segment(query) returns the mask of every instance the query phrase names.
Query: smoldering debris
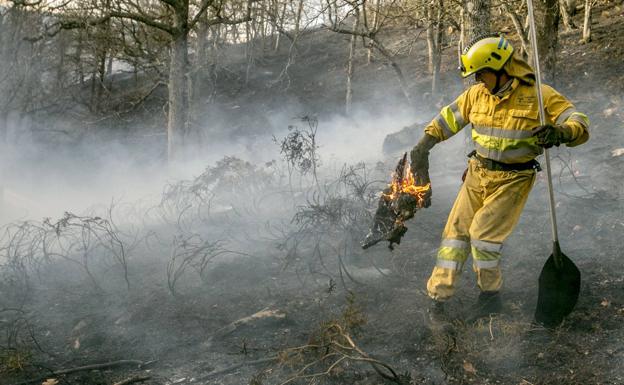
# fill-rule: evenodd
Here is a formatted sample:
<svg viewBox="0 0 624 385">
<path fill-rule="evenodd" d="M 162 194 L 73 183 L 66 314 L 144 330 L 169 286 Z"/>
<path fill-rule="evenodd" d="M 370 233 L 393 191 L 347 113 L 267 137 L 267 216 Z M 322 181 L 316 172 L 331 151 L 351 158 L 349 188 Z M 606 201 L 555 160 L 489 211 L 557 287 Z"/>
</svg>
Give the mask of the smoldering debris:
<svg viewBox="0 0 624 385">
<path fill-rule="evenodd" d="M 306 136 L 297 135 L 285 142 L 275 137 L 275 154 L 289 143 L 280 160 L 254 163 L 230 156 L 217 161 L 193 178 L 167 182 L 158 198 L 133 202 L 117 202 L 86 214 L 68 213 L 57 219 L 14 222 L 4 227 L 1 245 L 2 330 L 11 336 L 3 342 L 2 371 L 37 373 L 33 358 L 46 359 L 46 353 L 98 362 L 111 362 L 110 357 L 129 360 L 174 362 L 175 371 L 157 364 L 149 374 L 155 383 L 167 383 L 167 378 L 218 381 L 232 377 L 277 383 L 310 375 L 332 382 L 379 377 L 369 362 L 381 362 L 393 370 L 397 377 L 426 383 L 447 378 L 495 378 L 512 381 L 516 375 L 508 362 L 531 359 L 535 352 L 526 341 L 533 331 L 528 315 L 532 306 L 526 282 L 518 282 L 541 264 L 540 250 L 547 241 L 535 228 L 548 219 L 539 181 L 511 246 L 507 262 L 509 298 L 506 314 L 474 323 L 457 324 L 454 335 L 431 335 L 424 321 L 426 299 L 419 289 L 430 267 L 444 217 L 459 179 L 446 177 L 448 164 L 432 168 L 433 203 L 427 214 L 414 220 L 414 229 L 396 251 L 363 252 L 358 245 L 371 222 L 377 201 L 397 159 L 384 163 L 331 164 L 309 141 L 308 150 L 296 153 Z M 599 158 L 579 157 L 563 150 L 555 151 L 554 165 L 560 205 L 575 210 L 563 210 L 562 232 L 569 247 L 591 247 L 609 263 L 618 246 L 611 241 L 622 227 L 618 225 L 621 202 L 618 197 L 619 187 L 588 170 L 605 167 L 612 177 L 620 157 L 605 151 Z M 574 336 L 581 332 L 574 324 L 607 328 L 623 316 L 615 281 L 607 275 L 591 280 L 590 288 L 600 295 L 584 292 L 577 312 L 562 327 Z M 349 331 L 337 323 L 347 302 L 368 321 Z M 118 381 L 147 375 L 144 370 L 120 371 Z M 268 323 L 252 315 L 277 311 Z M 93 381 L 76 373 L 67 377 L 70 382 Z M 312 128 L 305 120 L 287 132 Z M 316 338 L 322 342 L 319 349 L 305 343 Z M 586 270 L 594 262 L 581 259 L 578 264 Z M 470 303 L 472 294 L 462 294 L 459 302 Z M 283 362 L 278 359 L 278 352 L 291 352 Z M 434 152 L 431 160 L 440 159 L 444 154 Z M 559 343 L 547 335 L 548 346 Z M 465 311 L 461 304 L 456 305 L 458 315 Z M 336 338 L 322 340 L 329 333 Z M 487 351 L 496 351 L 494 360 Z"/>
<path fill-rule="evenodd" d="M 197 178 L 167 183 L 160 198 L 150 205 L 142 202 L 136 206 L 118 203 L 100 215 L 77 215 L 69 213 L 59 219 L 14 223 L 4 229 L 2 259 L 3 289 L 2 309 L 20 309 L 14 312 L 4 311 L 2 328 L 13 331 L 6 343 L 24 373 L 34 369 L 30 360 L 39 355 L 37 346 L 54 354 L 90 356 L 92 362 L 105 362 L 111 354 L 123 359 L 170 360 L 179 364 L 174 378 L 217 380 L 237 370 L 268 383 L 309 376 L 333 378 L 362 378 L 376 374 L 370 363 L 387 364 L 382 373 L 420 380 L 442 376 L 416 353 L 413 366 L 393 359 L 401 349 L 416 349 L 408 334 L 415 330 L 416 343 L 427 347 L 445 363 L 441 369 L 451 376 L 512 378 L 498 369 L 507 367 L 507 361 L 532 354 L 523 337 L 532 330 L 525 311 L 531 303 L 518 294 L 512 279 L 510 315 L 458 327 L 456 337 L 427 335 L 419 308 L 424 302 L 410 273 L 422 279 L 430 256 L 417 250 L 432 243 L 416 229 L 395 253 L 381 260 L 359 250 L 359 242 L 369 226 L 378 196 L 389 175 L 390 163 L 383 167 L 360 164 L 340 167 L 334 175 L 331 167 L 306 168 L 306 173 L 283 160 L 255 165 L 230 156 L 205 169 Z M 353 292 L 350 302 L 368 321 L 351 330 L 332 322 L 345 303 L 342 292 Z M 562 163 L 559 185 L 569 190 L 579 176 Z M 187 356 L 210 354 L 212 365 L 203 367 L 197 361 L 181 362 L 176 355 L 183 350 Z M 527 272 L 541 261 L 537 255 L 529 260 L 515 260 L 511 267 Z M 609 307 L 599 305 L 605 315 L 618 316 L 618 298 L 609 290 Z M 274 322 L 255 322 L 266 308 L 278 312 Z M 490 360 L 475 347 L 485 343 L 500 359 Z M 78 290 L 81 295 L 66 295 L 66 305 L 50 307 L 63 294 Z M 192 349 L 189 340 L 205 340 L 216 333 L 220 337 Z M 78 340 L 67 338 L 81 321 L 86 319 Z M 585 321 L 582 310 L 569 322 L 603 322 L 601 317 Z M 144 371 L 123 372 L 123 378 L 146 376 Z M 396 332 L 404 342 L 381 343 Z M 442 215 L 446 207 L 430 207 L 433 217 Z M 580 303 L 580 309 L 591 309 L 591 295 Z M 163 368 L 149 373 L 163 383 Z M 520 225 L 520 230 L 532 239 L 539 235 Z M 303 342 L 318 337 L 321 349 Z M 44 324 L 54 326 L 54 334 L 46 334 Z M 397 317 L 396 307 L 404 307 L 405 316 Z M 274 354 L 289 351 L 282 362 Z M 237 351 L 241 359 L 230 356 L 228 350 Z M 542 203 L 534 199 L 531 211 Z M 384 315 L 375 310 L 380 306 L 387 310 Z M 107 306 L 96 306 L 105 297 Z M 334 335 L 333 339 L 322 340 L 323 335 Z M 436 174 L 431 175 L 435 190 Z M 239 367 L 235 362 L 250 362 Z"/>
<path fill-rule="evenodd" d="M 274 263 L 283 270 L 315 275 L 348 276 L 347 264 L 354 259 L 351 251 L 370 217 L 369 207 L 378 189 L 367 165 L 344 166 L 337 177 L 329 179 L 318 170 L 309 173 L 291 169 L 278 162 L 254 165 L 233 157 L 226 157 L 195 178 L 167 184 L 159 200 L 153 206 L 142 202 L 135 206 L 117 201 L 99 214 L 79 215 L 67 212 L 59 219 L 14 222 L 5 226 L 0 244 L 4 295 L 0 309 L 23 309 L 1 325 L 19 329 L 18 338 L 7 342 L 16 349 L 24 349 L 28 356 L 39 346 L 57 351 L 88 352 L 116 333 L 104 331 L 97 339 L 89 337 L 100 324 L 89 321 L 81 331 L 82 339 L 64 343 L 61 335 L 40 335 L 40 322 L 48 311 L 48 322 L 57 323 L 68 317 L 79 317 L 82 312 L 78 307 L 65 315 L 61 309 L 49 309 L 49 303 L 41 301 L 41 292 L 54 301 L 57 290 L 82 290 L 82 295 L 72 299 L 95 311 L 102 320 L 112 317 L 112 308 L 130 306 L 124 313 L 131 319 L 137 317 L 135 305 L 116 303 L 115 296 L 143 296 L 158 287 L 166 287 L 174 300 L 165 306 L 176 306 L 175 301 L 188 302 L 188 295 L 211 284 L 210 266 L 230 258 L 258 258 Z M 108 308 L 92 308 L 94 298 L 107 298 Z M 118 323 L 115 315 L 114 328 L 130 326 L 127 322 Z M 24 338 L 31 330 L 33 338 Z M 17 320 L 22 318 L 27 322 L 20 324 Z"/>
</svg>

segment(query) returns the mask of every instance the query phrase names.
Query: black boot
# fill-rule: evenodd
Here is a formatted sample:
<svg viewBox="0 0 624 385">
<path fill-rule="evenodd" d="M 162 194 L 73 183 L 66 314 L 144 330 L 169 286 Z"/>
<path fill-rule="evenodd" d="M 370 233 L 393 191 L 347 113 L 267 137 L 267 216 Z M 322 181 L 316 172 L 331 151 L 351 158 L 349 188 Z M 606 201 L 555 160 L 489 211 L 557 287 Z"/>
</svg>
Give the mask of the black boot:
<svg viewBox="0 0 624 385">
<path fill-rule="evenodd" d="M 478 298 L 476 303 L 473 307 L 468 321 L 475 321 L 480 318 L 489 317 L 490 315 L 497 314 L 501 313 L 502 309 L 502 304 L 501 297 L 499 292 L 481 292 Z"/>
<path fill-rule="evenodd" d="M 428 325 L 431 330 L 442 331 L 448 330 L 451 326 L 451 322 L 444 302 L 441 301 L 431 300 L 427 311 Z"/>
</svg>

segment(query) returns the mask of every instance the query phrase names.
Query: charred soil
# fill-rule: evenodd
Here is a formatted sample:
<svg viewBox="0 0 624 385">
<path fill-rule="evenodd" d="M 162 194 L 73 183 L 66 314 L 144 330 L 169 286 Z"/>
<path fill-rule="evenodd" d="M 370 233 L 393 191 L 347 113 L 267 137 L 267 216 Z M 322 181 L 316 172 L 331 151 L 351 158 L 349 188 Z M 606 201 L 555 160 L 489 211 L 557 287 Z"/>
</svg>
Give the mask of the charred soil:
<svg viewBox="0 0 624 385">
<path fill-rule="evenodd" d="M 446 306 L 450 326 L 441 329 L 431 325 L 424 286 L 433 264 L 442 228 L 458 188 L 465 161 L 461 155 L 450 160 L 442 146 L 433 150 L 432 163 L 448 163 L 433 170 L 434 204 L 416 214 L 402 243 L 391 252 L 380 244 L 364 252 L 358 246 L 375 204 L 370 195 L 381 189 L 396 160 L 365 170 L 361 168 L 344 169 L 332 183 L 313 183 L 305 192 L 286 182 L 292 170 L 275 170 L 272 165 L 254 167 L 231 159 L 214 167 L 209 181 L 199 179 L 170 190 L 154 211 L 162 221 L 141 220 L 147 229 L 139 236 L 127 229 L 114 234 L 134 247 L 125 250 L 126 266 L 106 256 L 90 265 L 85 261 L 95 255 L 121 255 L 113 236 L 94 227 L 99 219 L 82 220 L 78 239 L 83 247 L 64 246 L 80 257 L 42 256 L 34 270 L 16 265 L 0 281 L 0 289 L 7 303 L 20 306 L 0 308 L 0 324 L 8 334 L 0 347 L 0 384 L 254 384 L 542 384 L 624 384 L 624 280 L 622 272 L 624 208 L 624 5 L 611 2 L 596 8 L 592 42 L 580 44 L 580 31 L 561 33 L 557 88 L 591 117 L 592 141 L 578 148 L 554 150 L 555 183 L 562 247 L 582 271 L 582 289 L 577 307 L 559 328 L 549 330 L 532 324 L 539 271 L 551 251 L 549 215 L 544 174 L 539 178 L 520 222 L 504 249 L 503 312 L 468 322 L 479 291 L 469 268 L 465 269 L 457 296 Z M 231 63 L 229 82 L 223 84 L 221 107 L 234 111 L 225 118 L 240 137 L 269 134 L 253 131 L 259 115 L 279 109 L 285 100 L 295 100 L 302 111 L 328 115 L 341 109 L 347 41 L 324 30 L 303 39 L 288 79 L 282 78 L 277 86 L 260 77 L 251 78 L 249 88 L 239 88 L 245 64 Z M 381 58 L 365 66 L 366 49 L 359 50 L 355 88 L 360 87 L 355 102 L 371 108 L 385 98 L 379 89 L 398 89 L 392 70 Z M 394 31 L 386 37 L 400 53 L 398 57 L 416 92 L 427 85 L 425 55 L 408 55 L 410 31 Z M 415 92 L 415 105 L 430 115 L 463 87 L 454 74 L 454 48 L 445 50 L 442 81 L 448 92 L 432 103 L 428 94 Z M 202 195 L 204 187 L 233 175 L 256 178 L 252 186 L 236 187 L 246 198 L 223 199 L 220 206 Z M 283 67 L 283 51 L 258 60 L 255 65 L 274 75 Z M 24 245 L 40 244 L 40 237 L 13 236 L 4 250 L 28 252 Z M 70 226 L 49 228 L 31 223 L 32 231 L 59 240 Z M 254 191 L 274 178 L 279 188 Z M 230 177 L 230 184 L 217 186 L 226 192 L 241 181 Z"/>
</svg>

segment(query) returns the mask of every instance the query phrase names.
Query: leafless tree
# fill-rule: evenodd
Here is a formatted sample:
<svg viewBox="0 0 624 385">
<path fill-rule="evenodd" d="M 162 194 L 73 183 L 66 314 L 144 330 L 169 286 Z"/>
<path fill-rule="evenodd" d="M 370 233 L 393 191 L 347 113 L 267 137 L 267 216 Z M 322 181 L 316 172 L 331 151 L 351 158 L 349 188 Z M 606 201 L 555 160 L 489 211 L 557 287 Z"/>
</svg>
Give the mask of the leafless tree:
<svg viewBox="0 0 624 385">
<path fill-rule="evenodd" d="M 46 15 L 40 12 L 40 2 L 31 3 L 7 3 L 0 8 L 0 205 L 4 200 L 4 190 L 6 185 L 4 168 L 10 163 L 10 145 L 28 138 L 29 134 L 35 130 L 35 123 L 38 118 L 37 114 L 47 113 L 61 108 L 62 96 L 58 94 L 59 89 L 63 89 L 63 85 L 57 84 L 58 74 L 61 70 L 59 60 L 62 55 L 58 55 L 56 42 L 33 41 L 24 38 L 39 33 Z"/>
<path fill-rule="evenodd" d="M 211 241 L 205 240 L 198 234 L 180 234 L 173 237 L 171 248 L 170 259 L 167 265 L 167 282 L 170 293 L 174 296 L 178 294 L 176 287 L 179 279 L 186 273 L 189 268 L 194 269 L 202 278 L 210 261 L 216 257 L 227 252 L 222 247 L 220 241 Z"/>
<path fill-rule="evenodd" d="M 102 254 L 113 259 L 122 270 L 124 279 L 129 290 L 130 282 L 128 274 L 128 263 L 127 258 L 128 246 L 122 239 L 121 233 L 111 218 L 103 218 L 96 216 L 80 216 L 66 212 L 62 218 L 54 222 L 47 218 L 42 222 L 50 237 L 45 238 L 41 246 L 44 247 L 44 253 L 48 258 L 53 255 L 81 266 L 97 288 L 99 288 L 98 281 L 92 271 L 91 266 L 95 257 Z"/>
<path fill-rule="evenodd" d="M 427 39 L 429 63 L 429 71 L 432 77 L 431 88 L 432 95 L 436 96 L 438 92 L 440 70 L 442 54 L 442 48 L 444 33 L 444 25 L 443 21 L 444 9 L 444 0 L 432 0 L 427 5 Z"/>
<path fill-rule="evenodd" d="M 592 15 L 591 15 L 593 7 L 595 3 L 595 0 L 585 0 L 583 30 L 582 41 L 586 43 L 590 42 L 592 38 L 591 33 Z"/>
<path fill-rule="evenodd" d="M 208 28 L 215 25 L 226 25 L 235 26 L 250 20 L 250 0 L 243 7 L 242 13 L 233 3 L 220 2 L 215 0 L 203 0 L 197 3 L 190 0 L 163 0 L 159 2 L 143 4 L 139 1 L 129 0 L 107 0 L 106 7 L 101 7 L 97 0 L 88 0 L 93 2 L 80 3 L 76 9 L 66 10 L 64 17 L 49 25 L 47 29 L 53 33 L 61 29 L 86 28 L 90 26 L 106 26 L 112 20 L 130 20 L 162 32 L 167 36 L 169 49 L 169 71 L 167 76 L 168 94 L 167 152 L 170 160 L 182 155 L 182 150 L 194 140 L 189 139 L 191 134 L 190 109 L 190 79 L 191 69 L 189 59 L 189 39 L 191 32 L 202 19 Z"/>
<path fill-rule="evenodd" d="M 576 29 L 576 25 L 574 23 L 572 19 L 576 10 L 576 0 L 559 0 L 559 8 L 563 24 L 566 30 L 569 31 Z"/>
<path fill-rule="evenodd" d="M 326 0 L 325 13 L 325 27 L 334 32 L 351 36 L 356 36 L 362 38 L 367 46 L 374 48 L 387 60 L 389 61 L 397 76 L 401 90 L 407 101 L 411 101 L 411 96 L 408 87 L 407 81 L 400 66 L 395 59 L 395 54 L 385 47 L 378 37 L 378 35 L 384 25 L 384 22 L 387 18 L 383 13 L 378 15 L 375 23 L 371 25 L 369 19 L 369 12 L 375 11 L 366 6 L 366 1 L 364 1 L 361 7 L 357 1 L 343 0 Z M 361 19 L 358 23 L 358 28 L 349 27 L 345 24 L 354 17 Z"/>
<path fill-rule="evenodd" d="M 544 81 L 553 84 L 556 78 L 556 67 L 558 44 L 559 5 L 558 0 L 536 0 L 534 3 L 535 15 L 536 33 L 540 63 Z M 530 61 L 533 62 L 532 55 Z"/>
<path fill-rule="evenodd" d="M 529 48 L 530 44 L 528 38 L 529 29 L 525 27 L 525 23 L 522 22 L 522 16 L 526 14 L 525 0 L 519 4 L 515 1 L 501 1 L 501 10 L 508 15 L 513 24 L 521 43 L 521 49 L 520 54 L 524 59 L 528 59 Z"/>
<path fill-rule="evenodd" d="M 466 30 L 464 36 L 465 40 L 463 45 L 477 37 L 491 32 L 491 0 L 467 0 L 463 2 L 465 18 L 466 22 L 465 26 Z"/>
<path fill-rule="evenodd" d="M 347 68 L 347 78 L 345 108 L 345 112 L 348 116 L 351 112 L 352 100 L 353 93 L 352 84 L 352 80 L 354 72 L 354 62 L 356 46 L 356 42 L 357 36 L 355 32 L 357 32 L 360 20 L 359 6 L 356 5 L 354 18 L 353 25 L 353 34 L 351 35 L 349 47 L 349 54 Z"/>
</svg>

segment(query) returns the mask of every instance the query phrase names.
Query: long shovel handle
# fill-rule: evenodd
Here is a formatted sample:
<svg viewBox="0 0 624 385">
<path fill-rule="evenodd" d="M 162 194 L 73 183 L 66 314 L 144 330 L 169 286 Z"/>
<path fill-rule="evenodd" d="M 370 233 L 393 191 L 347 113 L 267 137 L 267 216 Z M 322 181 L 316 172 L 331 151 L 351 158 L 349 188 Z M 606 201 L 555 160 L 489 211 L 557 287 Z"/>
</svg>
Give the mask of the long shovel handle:
<svg viewBox="0 0 624 385">
<path fill-rule="evenodd" d="M 541 82 L 541 75 L 539 61 L 535 23 L 534 16 L 533 4 L 532 0 L 527 0 L 528 16 L 530 29 L 531 43 L 533 54 L 534 67 L 536 75 L 536 83 L 539 111 L 539 119 L 542 126 L 546 124 Z M 553 254 L 555 259 L 555 263 L 558 267 L 561 266 L 561 251 L 559 245 L 555 207 L 550 158 L 549 151 L 546 147 L 544 150 L 547 178 L 547 183 L 549 196 L 551 224 L 553 244 Z"/>
</svg>

